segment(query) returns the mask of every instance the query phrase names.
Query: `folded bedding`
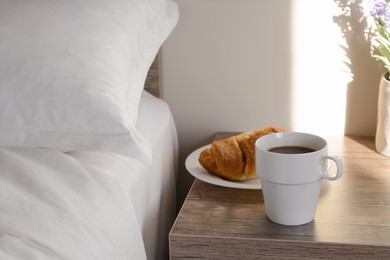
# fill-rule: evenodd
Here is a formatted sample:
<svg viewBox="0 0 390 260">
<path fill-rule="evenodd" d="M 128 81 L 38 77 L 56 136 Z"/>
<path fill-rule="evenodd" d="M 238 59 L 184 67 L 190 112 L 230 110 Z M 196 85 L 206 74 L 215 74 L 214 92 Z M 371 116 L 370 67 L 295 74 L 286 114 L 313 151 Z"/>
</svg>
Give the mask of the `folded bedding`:
<svg viewBox="0 0 390 260">
<path fill-rule="evenodd" d="M 0 259 L 155 259 L 164 259 L 167 255 L 167 243 L 168 233 L 174 219 L 175 205 L 175 188 L 177 153 L 177 140 L 176 129 L 169 108 L 165 102 L 144 92 L 141 99 L 137 127 L 153 147 L 153 162 L 150 167 L 138 159 L 106 151 L 78 151 L 66 153 L 49 149 L 35 148 L 0 148 Z"/>
<path fill-rule="evenodd" d="M 172 0 L 19 0 L 0 0 L 0 246 L 0 259 L 55 259 L 84 260 L 159 259 L 159 252 L 164 252 L 164 243 L 171 216 L 166 210 L 174 206 L 174 154 L 176 147 L 176 134 L 170 111 L 165 103 L 142 93 L 148 69 L 159 49 L 176 25 L 178 18 L 177 4 Z"/>
<path fill-rule="evenodd" d="M 27 148 L 0 149 L 1 178 L 0 187 L 0 259 L 130 259 L 146 259 L 140 226 L 128 195 L 119 182 L 107 174 L 103 168 L 91 167 L 64 153 L 47 149 Z"/>
</svg>

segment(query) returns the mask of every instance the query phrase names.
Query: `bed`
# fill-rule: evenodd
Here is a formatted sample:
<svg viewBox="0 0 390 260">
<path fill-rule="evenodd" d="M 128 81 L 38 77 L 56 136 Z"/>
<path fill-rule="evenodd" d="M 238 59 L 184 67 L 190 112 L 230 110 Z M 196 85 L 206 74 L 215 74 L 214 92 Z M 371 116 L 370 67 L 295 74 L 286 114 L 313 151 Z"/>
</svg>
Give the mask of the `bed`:
<svg viewBox="0 0 390 260">
<path fill-rule="evenodd" d="M 20 0 L 1 0 L 0 5 L 0 239 L 0 259 L 84 259 L 88 260 L 109 259 L 166 259 L 168 255 L 168 233 L 175 216 L 175 191 L 178 151 L 178 141 L 174 121 L 168 105 L 158 97 L 158 67 L 153 66 L 148 75 L 152 63 L 158 65 L 156 56 L 161 46 L 173 30 L 178 20 L 178 5 L 172 0 Z M 146 78 L 153 91 L 144 88 Z"/>
</svg>

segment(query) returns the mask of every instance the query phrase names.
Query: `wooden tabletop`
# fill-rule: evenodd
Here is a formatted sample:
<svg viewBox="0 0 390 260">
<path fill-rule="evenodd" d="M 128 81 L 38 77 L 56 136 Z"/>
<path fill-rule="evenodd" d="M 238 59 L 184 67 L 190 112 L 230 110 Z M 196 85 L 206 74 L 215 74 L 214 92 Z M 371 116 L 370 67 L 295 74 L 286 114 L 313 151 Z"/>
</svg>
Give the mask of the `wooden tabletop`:
<svg viewBox="0 0 390 260">
<path fill-rule="evenodd" d="M 170 249 L 171 259 L 186 259 L 190 258 L 205 259 L 257 259 L 261 258 L 312 259 L 316 258 L 337 259 L 390 259 L 390 158 L 381 155 L 376 152 L 373 138 L 360 137 L 342 137 L 338 138 L 328 138 L 330 155 L 338 155 L 342 158 L 344 166 L 344 174 L 341 179 L 333 182 L 324 180 L 315 218 L 312 222 L 299 226 L 285 226 L 273 223 L 266 217 L 263 198 L 261 190 L 252 190 L 236 189 L 221 187 L 195 180 L 187 198 L 170 233 Z M 218 138 L 225 138 L 229 134 L 223 134 Z"/>
</svg>

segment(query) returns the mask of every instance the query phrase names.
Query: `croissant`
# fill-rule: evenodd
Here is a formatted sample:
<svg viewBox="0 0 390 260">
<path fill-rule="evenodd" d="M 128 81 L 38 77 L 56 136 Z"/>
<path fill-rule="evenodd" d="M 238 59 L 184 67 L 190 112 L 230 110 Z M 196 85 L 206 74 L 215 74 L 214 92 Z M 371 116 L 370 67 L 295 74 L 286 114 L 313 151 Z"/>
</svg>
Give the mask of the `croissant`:
<svg viewBox="0 0 390 260">
<path fill-rule="evenodd" d="M 258 177 L 256 176 L 255 155 L 255 143 L 258 138 L 264 135 L 271 133 L 284 132 L 284 129 L 271 127 L 267 128 L 259 129 L 245 132 L 235 136 L 222 140 L 212 142 L 211 147 L 201 152 L 198 159 L 199 162 L 206 171 L 211 174 L 227 180 L 235 181 L 252 179 Z"/>
</svg>

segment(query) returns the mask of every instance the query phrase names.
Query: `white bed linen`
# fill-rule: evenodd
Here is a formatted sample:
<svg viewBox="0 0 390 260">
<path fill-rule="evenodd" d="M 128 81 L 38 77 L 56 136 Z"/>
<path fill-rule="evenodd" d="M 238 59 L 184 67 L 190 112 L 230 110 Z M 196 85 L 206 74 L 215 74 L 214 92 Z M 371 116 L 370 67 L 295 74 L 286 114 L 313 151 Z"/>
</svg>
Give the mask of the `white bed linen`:
<svg viewBox="0 0 390 260">
<path fill-rule="evenodd" d="M 0 259 L 154 259 L 162 259 L 167 256 L 168 233 L 174 218 L 175 206 L 175 189 L 177 150 L 177 136 L 170 110 L 164 102 L 144 92 L 140 104 L 137 127 L 152 144 L 153 155 L 153 166 L 147 166 L 138 160 L 113 153 L 93 151 L 63 153 L 46 149 L 22 148 L 0 149 Z"/>
<path fill-rule="evenodd" d="M 76 152 L 68 153 L 83 163 L 96 167 L 110 175 L 117 180 L 128 193 L 132 201 L 139 224 L 141 228 L 145 245 L 145 249 L 149 260 L 156 259 L 165 259 L 168 255 L 168 234 L 175 218 L 176 198 L 176 188 L 178 149 L 178 142 L 176 128 L 169 108 L 165 102 L 144 91 L 140 102 L 138 119 L 136 127 L 145 138 L 151 143 L 152 149 L 152 165 L 148 166 L 134 159 L 116 154 L 99 152 Z M 135 166 L 136 170 L 132 170 Z"/>
<path fill-rule="evenodd" d="M 60 1 L 40 0 L 0 0 L 0 109 L 2 113 L 0 119 L 0 146 L 19 147 L 41 147 L 64 151 L 89 150 L 104 150 L 119 153 L 137 158 L 148 163 L 151 158 L 150 145 L 136 129 L 136 123 L 140 98 L 148 71 L 159 49 L 175 26 L 178 18 L 177 4 L 172 0 L 64 0 Z"/>
<path fill-rule="evenodd" d="M 121 189 L 116 180 L 99 169 L 91 167 L 66 154 L 54 150 L 27 148 L 0 149 L 0 234 L 0 259 L 130 259 L 145 259 L 141 231 L 131 202 L 125 191 Z"/>
<path fill-rule="evenodd" d="M 143 225 L 143 233 L 148 259 L 166 259 L 168 256 L 168 235 L 176 215 L 176 188 L 178 156 L 178 139 L 175 124 L 169 108 L 166 103 L 153 97 L 148 93 L 144 92 L 140 104 L 140 117 L 137 123 L 137 127 L 152 145 L 152 155 L 153 161 L 152 165 L 149 169 L 151 178 L 144 181 L 149 181 L 148 200 L 146 204 L 144 221 Z"/>
</svg>

